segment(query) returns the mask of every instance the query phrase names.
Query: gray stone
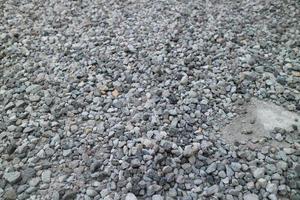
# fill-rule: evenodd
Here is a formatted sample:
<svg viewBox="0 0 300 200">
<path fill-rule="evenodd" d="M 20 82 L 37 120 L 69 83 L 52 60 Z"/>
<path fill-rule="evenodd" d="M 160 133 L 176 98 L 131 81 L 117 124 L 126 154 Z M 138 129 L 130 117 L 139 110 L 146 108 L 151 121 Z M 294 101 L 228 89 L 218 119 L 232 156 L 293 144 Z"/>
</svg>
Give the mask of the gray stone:
<svg viewBox="0 0 300 200">
<path fill-rule="evenodd" d="M 287 163 L 283 161 L 280 161 L 276 163 L 277 168 L 283 170 L 287 170 L 288 166 L 288 164 Z"/>
<path fill-rule="evenodd" d="M 13 171 L 15 172 L 6 172 L 4 173 L 3 178 L 11 184 L 14 184 L 20 181 L 21 179 L 21 173 L 17 171 Z"/>
<path fill-rule="evenodd" d="M 140 167 L 140 161 L 137 159 L 133 159 L 131 162 L 131 166 L 134 168 L 136 168 Z"/>
<path fill-rule="evenodd" d="M 33 102 L 38 102 L 40 100 L 40 96 L 36 95 L 30 95 L 29 98 L 30 101 Z"/>
<path fill-rule="evenodd" d="M 226 173 L 228 177 L 232 177 L 234 175 L 234 171 L 228 166 L 226 164 Z"/>
<path fill-rule="evenodd" d="M 162 188 L 162 186 L 155 184 L 153 184 L 148 187 L 147 188 L 147 195 L 151 196 L 155 193 L 161 190 Z"/>
<path fill-rule="evenodd" d="M 300 177 L 300 164 L 297 164 L 294 169 L 297 175 Z"/>
<path fill-rule="evenodd" d="M 206 196 L 210 196 L 219 192 L 219 186 L 218 185 L 214 185 L 205 189 L 203 195 Z"/>
<path fill-rule="evenodd" d="M 278 188 L 276 184 L 272 183 L 268 183 L 266 187 L 266 191 L 270 193 L 277 193 Z"/>
<path fill-rule="evenodd" d="M 15 106 L 13 102 L 9 102 L 5 107 L 5 108 L 3 109 L 8 110 L 14 107 Z"/>
<path fill-rule="evenodd" d="M 250 193 L 249 194 L 245 194 L 243 197 L 243 200 L 259 200 L 259 198 L 256 194 Z"/>
<path fill-rule="evenodd" d="M 33 187 L 35 187 L 40 183 L 41 179 L 40 177 L 34 177 L 36 178 L 32 178 L 29 182 L 29 185 Z"/>
<path fill-rule="evenodd" d="M 72 149 L 65 149 L 67 150 L 63 150 L 63 156 L 65 157 L 69 156 L 72 152 Z"/>
<path fill-rule="evenodd" d="M 160 195 L 153 195 L 152 198 L 152 200 L 164 200 L 164 198 Z"/>
<path fill-rule="evenodd" d="M 264 177 L 265 171 L 265 169 L 263 168 L 258 168 L 254 169 L 252 173 L 253 173 L 253 176 L 257 179 Z"/>
<path fill-rule="evenodd" d="M 219 177 L 224 178 L 226 177 L 226 173 L 223 171 L 221 171 L 218 173 Z"/>
<path fill-rule="evenodd" d="M 21 107 L 25 105 L 25 101 L 21 100 L 17 100 L 16 103 L 16 107 Z"/>
<path fill-rule="evenodd" d="M 283 150 L 287 155 L 291 155 L 291 154 L 295 153 L 295 149 L 291 148 L 283 148 Z"/>
<path fill-rule="evenodd" d="M 78 130 L 78 126 L 76 125 L 72 125 L 70 126 L 70 130 L 73 134 L 74 133 Z"/>
<path fill-rule="evenodd" d="M 236 172 L 239 172 L 242 166 L 240 163 L 234 162 L 232 163 L 231 164 L 231 169 Z"/>
<path fill-rule="evenodd" d="M 10 188 L 6 190 L 3 196 L 4 199 L 7 200 L 16 200 L 17 199 L 17 195 L 14 189 L 10 187 Z"/>
<path fill-rule="evenodd" d="M 51 180 L 51 171 L 50 170 L 46 170 L 42 172 L 41 178 L 44 183 L 49 183 Z"/>
<path fill-rule="evenodd" d="M 212 163 L 207 167 L 206 172 L 209 174 L 214 172 L 214 170 L 215 172 L 217 168 L 217 164 L 218 163 L 214 162 Z"/>
<path fill-rule="evenodd" d="M 267 180 L 263 178 L 259 178 L 256 183 L 256 187 L 260 189 L 261 188 L 265 188 L 267 184 Z"/>
<path fill-rule="evenodd" d="M 68 190 L 69 191 L 66 191 L 62 198 L 62 200 L 74 200 L 76 198 L 77 194 L 77 192 Z"/>
<path fill-rule="evenodd" d="M 59 200 L 60 199 L 60 195 L 58 191 L 53 191 L 52 196 L 51 195 L 52 200 Z"/>
<path fill-rule="evenodd" d="M 185 146 L 183 153 L 184 156 L 189 157 L 195 154 L 199 151 L 200 147 L 200 143 L 192 143 L 194 144 Z"/>
<path fill-rule="evenodd" d="M 286 195 L 288 190 L 287 191 L 287 186 L 285 185 L 279 185 L 278 187 L 278 191 L 280 195 Z"/>
<path fill-rule="evenodd" d="M 176 178 L 176 182 L 180 184 L 182 184 L 186 181 L 185 180 L 184 176 L 180 175 L 179 174 Z"/>
<path fill-rule="evenodd" d="M 13 154 L 17 147 L 17 145 L 16 144 L 12 142 L 7 148 L 7 153 L 9 154 Z"/>
<path fill-rule="evenodd" d="M 90 188 L 89 188 L 86 190 L 86 194 L 91 197 L 93 197 L 97 195 L 97 193 L 94 189 Z"/>
<path fill-rule="evenodd" d="M 268 198 L 271 200 L 277 200 L 277 196 L 275 194 L 271 194 L 267 196 L 269 197 Z"/>
<path fill-rule="evenodd" d="M 29 188 L 29 186 L 25 184 L 24 185 L 20 185 L 17 189 L 17 193 L 19 194 L 22 193 Z"/>
<path fill-rule="evenodd" d="M 136 196 L 132 193 L 127 193 L 125 199 L 126 200 L 138 200 Z"/>
<path fill-rule="evenodd" d="M 26 127 L 23 131 L 23 133 L 30 133 L 34 131 L 34 128 L 32 127 Z"/>
</svg>

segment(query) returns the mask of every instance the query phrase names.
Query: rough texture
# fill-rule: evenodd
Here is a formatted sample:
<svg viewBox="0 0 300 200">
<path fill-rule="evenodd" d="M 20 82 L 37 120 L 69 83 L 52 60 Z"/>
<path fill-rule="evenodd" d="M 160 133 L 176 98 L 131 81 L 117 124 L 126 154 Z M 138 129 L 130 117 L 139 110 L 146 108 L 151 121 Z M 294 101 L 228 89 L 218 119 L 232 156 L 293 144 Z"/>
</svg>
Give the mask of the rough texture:
<svg viewBox="0 0 300 200">
<path fill-rule="evenodd" d="M 298 0 L 244 0 L 236 1 L 214 0 L 210 1 L 194 0 L 185 1 L 127 0 L 80 0 L 73 1 L 51 0 L 0 0 L 0 199 L 51 199 L 55 200 L 92 199 L 118 200 L 125 199 L 230 199 L 239 200 L 248 196 L 260 199 L 299 199 L 299 125 L 295 124 L 271 130 L 271 137 L 229 142 L 224 139 L 224 126 L 248 112 L 243 108 L 253 99 L 276 104 L 291 112 L 299 114 L 300 106 L 300 50 L 300 6 Z M 247 135 L 255 134 L 253 130 L 238 130 Z M 269 141 L 287 144 L 283 149 Z M 245 123 L 254 124 L 252 119 Z"/>
</svg>

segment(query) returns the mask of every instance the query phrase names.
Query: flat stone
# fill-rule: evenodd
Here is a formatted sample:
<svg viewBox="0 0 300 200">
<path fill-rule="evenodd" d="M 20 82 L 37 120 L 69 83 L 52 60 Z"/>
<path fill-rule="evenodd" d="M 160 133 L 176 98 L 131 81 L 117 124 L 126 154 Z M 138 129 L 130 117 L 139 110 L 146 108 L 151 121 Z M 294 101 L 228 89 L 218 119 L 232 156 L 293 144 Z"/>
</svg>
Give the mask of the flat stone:
<svg viewBox="0 0 300 200">
<path fill-rule="evenodd" d="M 283 148 L 283 151 L 288 155 L 295 153 L 295 149 L 291 148 Z"/>
<path fill-rule="evenodd" d="M 15 172 L 8 172 L 4 173 L 3 178 L 9 182 L 10 184 L 14 184 L 21 180 L 21 173 L 17 171 L 13 171 Z"/>
<path fill-rule="evenodd" d="M 33 102 L 38 102 L 40 100 L 40 96 L 36 95 L 30 95 L 29 98 L 30 101 Z"/>
<path fill-rule="evenodd" d="M 20 107 L 26 104 L 25 103 L 23 100 L 17 100 L 16 103 L 16 107 Z"/>
<path fill-rule="evenodd" d="M 219 189 L 219 186 L 218 185 L 214 185 L 210 187 L 205 189 L 204 194 L 206 196 L 210 196 L 214 194 L 218 193 Z"/>
<path fill-rule="evenodd" d="M 14 107 L 15 106 L 13 102 L 9 102 L 5 107 L 5 108 L 3 109 L 8 110 Z"/>
<path fill-rule="evenodd" d="M 25 185 L 20 185 L 19 187 L 18 185 L 17 192 L 19 194 L 23 192 L 29 188 L 31 186 Z"/>
<path fill-rule="evenodd" d="M 33 127 L 27 127 L 22 131 L 25 133 L 29 133 L 35 130 L 34 129 Z"/>
</svg>

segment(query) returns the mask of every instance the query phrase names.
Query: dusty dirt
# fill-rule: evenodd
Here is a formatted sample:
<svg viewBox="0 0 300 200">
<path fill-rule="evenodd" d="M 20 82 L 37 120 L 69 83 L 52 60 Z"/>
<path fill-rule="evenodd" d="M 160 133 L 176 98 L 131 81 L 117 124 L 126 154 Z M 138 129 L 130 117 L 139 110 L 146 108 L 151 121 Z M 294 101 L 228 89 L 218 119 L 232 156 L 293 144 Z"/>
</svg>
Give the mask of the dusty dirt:
<svg viewBox="0 0 300 200">
<path fill-rule="evenodd" d="M 236 141 L 240 141 L 259 140 L 264 138 L 268 138 L 272 137 L 271 132 L 276 128 L 280 128 L 289 131 L 293 130 L 293 126 L 300 128 L 300 115 L 297 113 L 288 111 L 281 107 L 272 103 L 263 101 L 253 98 L 250 102 L 242 107 L 243 112 L 238 116 L 228 125 L 223 129 L 222 133 L 222 137 L 228 142 L 233 143 Z M 288 144 L 284 141 L 280 142 L 273 139 L 269 141 L 273 144 L 281 146 L 285 146 Z"/>
</svg>

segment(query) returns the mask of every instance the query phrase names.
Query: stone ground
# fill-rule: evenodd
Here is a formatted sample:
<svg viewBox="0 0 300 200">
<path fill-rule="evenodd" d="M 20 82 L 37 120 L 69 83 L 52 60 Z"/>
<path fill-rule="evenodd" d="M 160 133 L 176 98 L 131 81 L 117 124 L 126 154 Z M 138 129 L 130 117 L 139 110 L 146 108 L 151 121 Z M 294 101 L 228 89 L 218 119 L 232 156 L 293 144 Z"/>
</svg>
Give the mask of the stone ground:
<svg viewBox="0 0 300 200">
<path fill-rule="evenodd" d="M 17 199 L 44 200 L 89 200 L 93 199 L 114 200 L 168 200 L 177 199 L 184 200 L 213 199 L 236 200 L 300 200 L 300 167 L 299 163 L 300 149 L 299 137 L 300 85 L 300 0 L 241 0 L 237 1 L 213 0 L 65 0 L 0 0 L 0 199 L 11 200 Z"/>
</svg>

